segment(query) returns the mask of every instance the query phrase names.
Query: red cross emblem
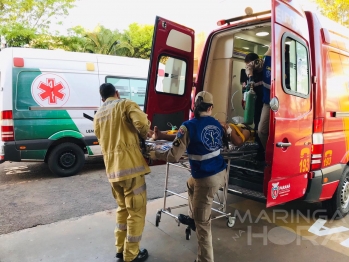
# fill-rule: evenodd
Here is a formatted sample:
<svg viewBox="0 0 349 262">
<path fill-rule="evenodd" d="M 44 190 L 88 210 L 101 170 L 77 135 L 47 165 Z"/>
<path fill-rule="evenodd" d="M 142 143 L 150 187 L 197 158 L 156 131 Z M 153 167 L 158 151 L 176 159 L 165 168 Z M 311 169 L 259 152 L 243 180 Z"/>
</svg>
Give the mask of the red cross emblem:
<svg viewBox="0 0 349 262">
<path fill-rule="evenodd" d="M 43 90 L 43 92 L 39 94 L 39 95 L 42 100 L 49 99 L 49 104 L 57 104 L 57 98 L 61 100 L 63 100 L 65 96 L 66 95 L 60 91 L 65 88 L 64 87 L 60 82 L 58 83 L 56 83 L 54 78 L 47 78 L 46 81 L 46 83 L 40 82 L 39 86 L 37 87 L 42 90 Z"/>
</svg>

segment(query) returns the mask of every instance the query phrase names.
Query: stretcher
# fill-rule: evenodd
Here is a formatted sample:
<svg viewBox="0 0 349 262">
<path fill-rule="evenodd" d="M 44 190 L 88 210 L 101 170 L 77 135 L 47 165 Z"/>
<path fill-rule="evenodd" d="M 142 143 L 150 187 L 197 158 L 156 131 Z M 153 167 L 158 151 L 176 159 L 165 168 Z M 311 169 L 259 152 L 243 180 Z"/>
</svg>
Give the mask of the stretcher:
<svg viewBox="0 0 349 262">
<path fill-rule="evenodd" d="M 234 226 L 236 218 L 231 213 L 227 213 L 227 201 L 228 191 L 235 191 L 232 189 L 228 189 L 229 176 L 231 164 L 230 162 L 235 159 L 242 160 L 250 160 L 256 153 L 256 147 L 259 147 L 254 143 L 246 143 L 241 147 L 236 147 L 230 144 L 228 148 L 221 150 L 221 154 L 227 162 L 227 169 L 224 186 L 217 192 L 213 204 L 216 206 L 210 209 L 216 213 L 211 215 L 211 220 L 222 218 L 227 218 L 226 226 L 230 228 Z M 171 207 L 167 206 L 167 197 L 172 196 L 176 196 L 183 199 L 188 200 L 188 198 L 180 194 L 169 189 L 168 184 L 170 172 L 170 167 L 173 166 L 181 168 L 188 171 L 189 176 L 190 172 L 189 159 L 185 153 L 181 158 L 178 163 L 166 163 L 163 208 L 157 210 L 155 224 L 157 228 L 161 220 L 161 215 L 165 214 L 173 218 L 177 223 L 179 227 L 181 223 L 178 221 L 178 216 L 172 213 L 172 210 L 188 206 L 188 204 L 183 204 Z M 161 141 L 146 141 L 146 151 L 157 150 L 166 150 L 172 146 L 172 142 L 160 140 Z M 185 231 L 187 241 L 191 236 L 191 229 L 188 225 Z"/>
</svg>

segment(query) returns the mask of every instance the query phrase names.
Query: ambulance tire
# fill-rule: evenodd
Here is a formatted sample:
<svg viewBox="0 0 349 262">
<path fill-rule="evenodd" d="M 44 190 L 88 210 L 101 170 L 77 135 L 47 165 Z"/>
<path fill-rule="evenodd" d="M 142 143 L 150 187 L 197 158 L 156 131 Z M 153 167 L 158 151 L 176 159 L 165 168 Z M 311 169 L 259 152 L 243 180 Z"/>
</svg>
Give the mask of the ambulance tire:
<svg viewBox="0 0 349 262">
<path fill-rule="evenodd" d="M 327 214 L 329 219 L 333 219 L 335 220 L 343 218 L 349 213 L 349 167 L 346 167 L 342 175 L 338 186 L 337 189 L 333 195 L 331 199 L 323 201 L 323 207 L 327 210 Z"/>
<path fill-rule="evenodd" d="M 48 158 L 48 165 L 51 172 L 58 176 L 65 177 L 74 175 L 78 173 L 82 168 L 85 162 L 85 156 L 83 151 L 81 147 L 73 143 L 67 142 L 58 145 L 53 148 Z"/>
</svg>

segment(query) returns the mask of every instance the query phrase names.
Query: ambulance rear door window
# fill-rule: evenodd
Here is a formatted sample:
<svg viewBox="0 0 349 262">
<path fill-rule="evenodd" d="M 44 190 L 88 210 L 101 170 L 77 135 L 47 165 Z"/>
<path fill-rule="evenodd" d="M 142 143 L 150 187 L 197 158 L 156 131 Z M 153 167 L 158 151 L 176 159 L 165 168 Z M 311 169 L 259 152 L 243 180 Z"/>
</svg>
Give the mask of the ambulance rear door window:
<svg viewBox="0 0 349 262">
<path fill-rule="evenodd" d="M 283 61 L 282 65 L 283 77 L 283 88 L 286 93 L 297 96 L 303 97 L 305 98 L 309 96 L 310 89 L 309 66 L 309 53 L 304 41 L 287 33 L 283 37 L 282 41 L 283 53 Z"/>
<path fill-rule="evenodd" d="M 158 64 L 158 72 L 156 86 L 156 90 L 157 92 L 173 94 L 174 95 L 184 95 L 185 91 L 185 83 L 186 77 L 187 63 L 180 59 L 169 56 L 164 56 L 164 55 L 160 57 Z"/>
</svg>

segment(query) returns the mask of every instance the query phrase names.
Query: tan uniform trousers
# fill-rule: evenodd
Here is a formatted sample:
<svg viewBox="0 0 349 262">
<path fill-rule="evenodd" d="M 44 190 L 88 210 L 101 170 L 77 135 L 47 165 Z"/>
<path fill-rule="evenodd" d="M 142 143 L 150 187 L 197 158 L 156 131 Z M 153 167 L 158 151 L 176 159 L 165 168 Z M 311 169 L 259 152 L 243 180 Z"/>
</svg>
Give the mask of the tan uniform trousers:
<svg viewBox="0 0 349 262">
<path fill-rule="evenodd" d="M 124 261 L 131 261 L 136 258 L 139 252 L 139 246 L 144 228 L 145 224 L 146 209 L 147 197 L 145 180 L 145 176 L 143 175 L 130 179 L 111 183 L 113 194 L 118 206 L 116 213 L 116 221 L 115 234 L 116 240 L 115 244 L 117 253 L 123 253 Z"/>
<path fill-rule="evenodd" d="M 261 142 L 264 148 L 265 151 L 266 147 L 266 146 L 269 134 L 269 127 L 270 111 L 271 109 L 269 104 L 263 104 L 260 120 L 258 127 L 258 135 Z"/>
<path fill-rule="evenodd" d="M 189 216 L 194 219 L 196 226 L 196 231 L 198 242 L 198 252 L 196 262 L 213 262 L 214 260 L 212 241 L 211 226 L 211 210 L 214 196 L 220 188 L 224 186 L 226 173 L 227 173 L 225 169 L 215 175 L 208 177 L 200 179 L 196 179 L 191 176 L 187 182 L 188 192 L 189 212 Z"/>
</svg>

